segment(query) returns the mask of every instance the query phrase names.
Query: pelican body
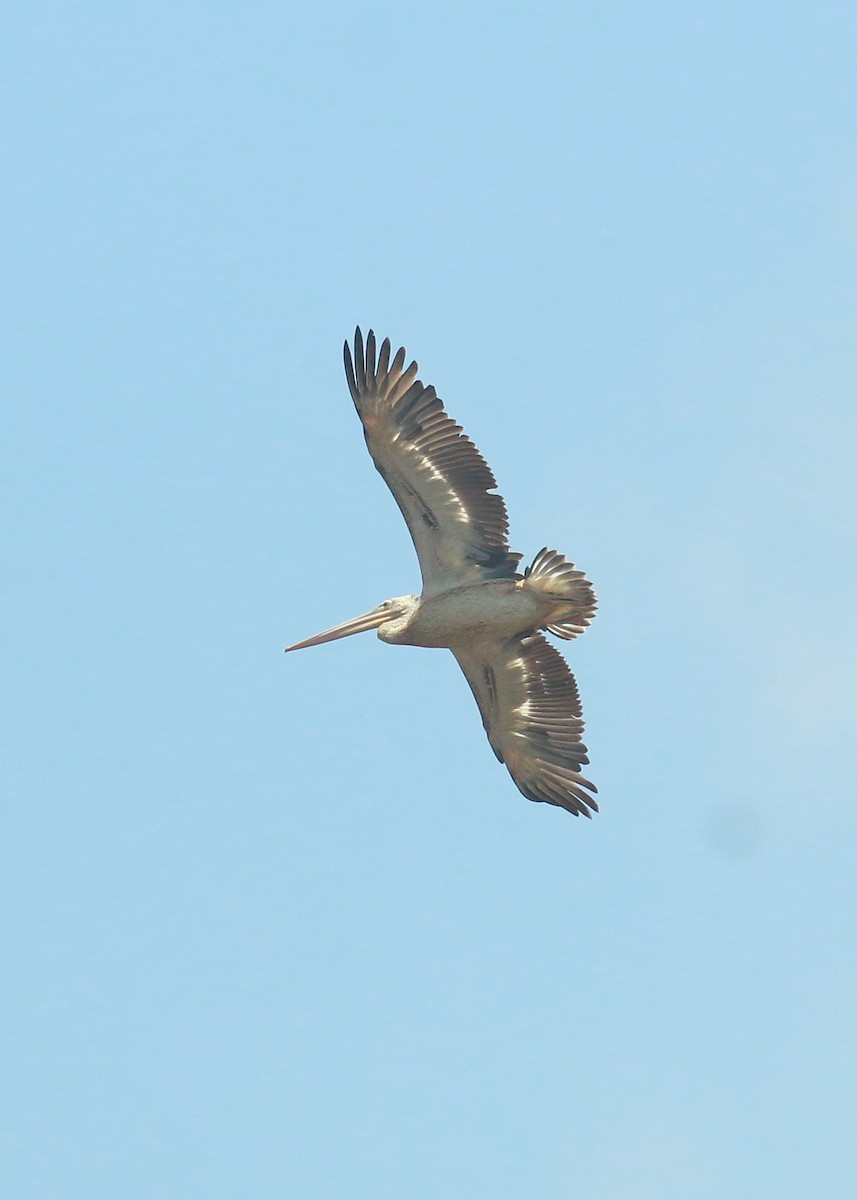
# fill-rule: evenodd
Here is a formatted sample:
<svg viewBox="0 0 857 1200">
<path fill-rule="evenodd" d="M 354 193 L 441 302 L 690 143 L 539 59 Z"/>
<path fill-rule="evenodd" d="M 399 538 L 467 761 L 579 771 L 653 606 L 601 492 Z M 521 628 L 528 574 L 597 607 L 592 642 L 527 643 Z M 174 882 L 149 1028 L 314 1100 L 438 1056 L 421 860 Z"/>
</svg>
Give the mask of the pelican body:
<svg viewBox="0 0 857 1200">
<path fill-rule="evenodd" d="M 386 642 L 436 648 L 451 648 L 457 644 L 470 645 L 488 639 L 509 636 L 542 623 L 546 608 L 535 592 L 527 587 L 527 581 L 489 580 L 483 583 L 467 585 L 421 602 L 416 596 L 403 597 L 403 614 L 398 620 L 379 626 L 379 637 Z"/>
<path fill-rule="evenodd" d="M 583 724 L 576 682 L 562 657 L 541 634 L 542 629 L 568 640 L 583 632 L 595 614 L 595 595 L 587 578 L 558 552 L 544 548 L 522 574 L 518 570 L 521 555 L 508 551 L 506 504 L 494 491 L 496 481 L 477 448 L 445 411 L 433 388 L 419 382 L 415 361 L 406 368 L 403 347 L 391 361 L 391 343 L 385 339 L 376 358 L 375 336 L 370 330 L 365 345 L 359 327 L 355 334 L 353 357 L 347 341 L 344 348 L 346 376 L 374 463 L 389 486 L 407 522 L 418 555 L 423 581 L 423 593 L 388 599 L 368 613 L 286 648 L 291 652 L 375 628 L 382 642 L 452 650 L 476 698 L 491 746 L 526 798 L 559 806 L 576 815 L 597 812 L 596 787 L 579 772 L 589 760 L 582 739 Z"/>
</svg>

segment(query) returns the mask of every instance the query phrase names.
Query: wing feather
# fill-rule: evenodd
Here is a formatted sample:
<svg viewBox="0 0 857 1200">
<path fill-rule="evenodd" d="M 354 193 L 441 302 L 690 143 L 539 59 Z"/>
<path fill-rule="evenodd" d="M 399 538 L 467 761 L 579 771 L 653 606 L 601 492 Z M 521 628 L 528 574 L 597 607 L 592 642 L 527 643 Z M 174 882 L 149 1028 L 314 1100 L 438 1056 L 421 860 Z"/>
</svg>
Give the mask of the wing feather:
<svg viewBox="0 0 857 1200">
<path fill-rule="evenodd" d="M 415 361 L 405 369 L 405 348 L 399 348 L 392 360 L 390 339 L 384 339 L 376 358 L 375 334 L 370 330 L 364 343 L 359 327 L 355 332 L 353 356 L 347 341 L 344 348 L 345 374 L 373 461 L 393 494 L 408 525 L 421 567 L 424 595 L 431 595 L 468 582 L 514 576 L 521 556 L 508 550 L 508 516 L 502 497 L 494 492 L 497 482 L 479 450 L 446 411 L 434 388 L 420 382 Z"/>
<path fill-rule="evenodd" d="M 581 774 L 579 769 L 590 761 L 582 737 L 584 726 L 577 684 L 563 657 L 539 633 L 529 632 L 499 642 L 452 649 L 477 701 L 489 741 L 498 759 L 505 764 L 517 786 L 527 798 L 563 807 L 573 814 L 589 816 L 599 808 L 593 796 L 598 789 Z"/>
</svg>

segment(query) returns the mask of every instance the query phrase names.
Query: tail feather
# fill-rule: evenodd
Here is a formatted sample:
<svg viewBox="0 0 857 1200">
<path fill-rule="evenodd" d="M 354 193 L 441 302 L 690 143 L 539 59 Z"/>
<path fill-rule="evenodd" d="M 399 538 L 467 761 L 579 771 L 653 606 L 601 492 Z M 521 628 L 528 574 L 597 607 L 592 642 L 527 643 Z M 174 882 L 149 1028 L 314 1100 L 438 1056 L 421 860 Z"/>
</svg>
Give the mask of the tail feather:
<svg viewBox="0 0 857 1200">
<path fill-rule="evenodd" d="M 561 603 L 566 603 L 570 606 L 567 614 L 560 610 L 557 614 L 561 619 L 544 627 L 550 632 L 561 638 L 569 640 L 583 633 L 595 615 L 596 599 L 592 586 L 583 573 L 556 551 L 544 547 L 536 556 L 531 566 L 526 569 L 524 578 L 530 586 Z"/>
</svg>

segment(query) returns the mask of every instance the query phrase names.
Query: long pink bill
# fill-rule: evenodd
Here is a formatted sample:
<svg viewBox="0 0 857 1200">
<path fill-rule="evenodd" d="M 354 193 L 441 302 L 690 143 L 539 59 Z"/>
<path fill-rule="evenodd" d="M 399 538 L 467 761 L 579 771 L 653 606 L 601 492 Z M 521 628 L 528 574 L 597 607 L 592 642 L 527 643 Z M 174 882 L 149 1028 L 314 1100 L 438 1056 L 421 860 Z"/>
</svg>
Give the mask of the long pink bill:
<svg viewBox="0 0 857 1200">
<path fill-rule="evenodd" d="M 307 648 L 339 639 L 375 628 L 391 618 L 391 614 L 388 608 L 384 608 L 379 606 L 371 611 L 336 626 L 326 631 L 285 648 L 285 652 Z"/>
</svg>

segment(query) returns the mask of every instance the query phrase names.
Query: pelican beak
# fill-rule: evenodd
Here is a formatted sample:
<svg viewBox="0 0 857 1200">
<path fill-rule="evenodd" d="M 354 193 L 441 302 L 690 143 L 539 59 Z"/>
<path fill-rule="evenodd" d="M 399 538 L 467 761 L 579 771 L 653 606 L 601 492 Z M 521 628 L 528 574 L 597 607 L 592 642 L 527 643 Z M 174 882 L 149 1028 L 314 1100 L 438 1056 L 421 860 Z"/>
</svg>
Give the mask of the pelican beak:
<svg viewBox="0 0 857 1200">
<path fill-rule="evenodd" d="M 285 652 L 293 651 L 318 645 L 372 629 L 391 619 L 395 614 L 388 608 L 379 606 L 369 612 L 338 625 L 326 631 L 285 648 Z"/>
</svg>

